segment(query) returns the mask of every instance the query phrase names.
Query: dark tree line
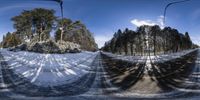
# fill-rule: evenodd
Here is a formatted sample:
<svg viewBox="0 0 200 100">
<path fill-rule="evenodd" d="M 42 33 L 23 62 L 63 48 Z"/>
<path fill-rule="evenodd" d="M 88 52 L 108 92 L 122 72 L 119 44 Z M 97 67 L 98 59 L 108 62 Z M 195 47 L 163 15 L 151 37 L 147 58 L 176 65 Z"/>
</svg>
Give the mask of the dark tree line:
<svg viewBox="0 0 200 100">
<path fill-rule="evenodd" d="M 157 55 L 155 54 L 167 53 L 178 52 L 178 51 L 190 49 L 196 47 L 192 42 L 190 38 L 189 33 L 187 32 L 184 34 L 179 33 L 178 30 L 168 27 L 163 28 L 165 29 L 160 29 L 160 27 L 156 25 L 154 26 L 145 26 L 147 25 L 139 27 L 138 27 L 136 31 L 131 31 L 133 30 L 126 29 L 122 32 L 123 31 L 119 30 L 116 32 L 111 40 L 105 43 L 104 47 L 102 49 L 105 51 L 114 53 L 118 54 L 133 55 L 143 55 L 149 52 L 152 54 Z"/>
</svg>

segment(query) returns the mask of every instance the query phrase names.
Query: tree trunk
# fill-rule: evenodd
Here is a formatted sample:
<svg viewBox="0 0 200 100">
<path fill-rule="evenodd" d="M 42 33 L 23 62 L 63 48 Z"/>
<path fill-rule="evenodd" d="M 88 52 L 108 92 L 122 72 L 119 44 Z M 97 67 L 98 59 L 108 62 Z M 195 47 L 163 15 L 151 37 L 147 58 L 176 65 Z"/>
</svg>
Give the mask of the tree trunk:
<svg viewBox="0 0 200 100">
<path fill-rule="evenodd" d="M 124 51 L 126 56 L 128 53 L 128 49 L 127 45 L 129 44 L 125 43 L 124 46 Z"/>
<path fill-rule="evenodd" d="M 154 36 L 153 43 L 154 41 L 153 45 L 154 43 L 154 57 L 156 54 L 156 36 Z"/>
<path fill-rule="evenodd" d="M 61 39 L 60 39 L 62 42 L 63 38 L 63 28 L 62 26 L 61 33 Z"/>
<path fill-rule="evenodd" d="M 42 41 L 42 38 L 41 37 L 43 29 L 42 28 L 42 24 L 40 28 L 39 41 Z"/>
<path fill-rule="evenodd" d="M 133 43 L 130 44 L 131 55 L 133 55 Z"/>
</svg>

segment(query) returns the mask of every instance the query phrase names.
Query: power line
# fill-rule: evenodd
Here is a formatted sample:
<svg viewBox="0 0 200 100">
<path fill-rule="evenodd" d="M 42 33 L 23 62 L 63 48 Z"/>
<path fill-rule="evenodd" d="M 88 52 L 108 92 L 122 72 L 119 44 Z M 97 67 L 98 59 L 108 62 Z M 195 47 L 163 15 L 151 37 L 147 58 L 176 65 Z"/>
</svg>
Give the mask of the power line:
<svg viewBox="0 0 200 100">
<path fill-rule="evenodd" d="M 163 16 L 164 14 L 163 18 L 164 16 L 163 21 L 164 26 L 165 24 L 165 20 L 166 16 L 167 8 L 174 4 L 186 2 L 191 0 L 181 0 L 183 1 L 178 1 L 172 2 L 166 5 L 164 11 L 164 12 Z"/>
</svg>

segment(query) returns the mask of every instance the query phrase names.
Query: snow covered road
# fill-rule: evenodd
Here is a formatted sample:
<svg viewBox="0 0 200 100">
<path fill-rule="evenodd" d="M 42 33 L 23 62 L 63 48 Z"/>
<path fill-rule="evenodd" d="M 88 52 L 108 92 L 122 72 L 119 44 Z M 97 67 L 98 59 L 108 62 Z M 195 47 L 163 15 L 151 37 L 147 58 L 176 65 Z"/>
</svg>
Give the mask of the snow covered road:
<svg viewBox="0 0 200 100">
<path fill-rule="evenodd" d="M 113 75 L 115 80 L 114 83 L 121 84 L 117 87 L 121 87 L 124 89 L 120 92 L 114 93 L 115 96 L 125 98 L 127 97 L 132 98 L 183 98 L 181 97 L 193 99 L 193 96 L 200 96 L 200 85 L 199 78 L 200 80 L 199 73 L 200 69 L 199 65 L 200 51 L 197 49 L 193 49 L 195 50 L 191 50 L 165 55 L 160 55 L 155 57 L 151 56 L 150 56 L 148 60 L 148 57 L 135 57 L 127 56 L 115 55 L 108 53 L 102 53 L 107 56 L 107 59 L 112 58 L 107 65 L 107 66 L 112 67 L 112 71 L 113 73 L 116 69 L 117 75 Z M 118 62 L 122 61 L 126 61 L 126 63 L 120 65 L 120 63 L 114 62 L 112 62 L 116 60 L 120 60 Z M 137 67 L 137 62 L 139 58 L 140 60 L 140 67 Z M 123 81 L 127 80 L 128 76 L 131 80 L 126 81 L 123 85 Z M 152 68 L 147 70 L 146 69 L 150 64 Z M 132 63 L 132 67 L 128 67 L 130 63 L 131 61 Z M 142 75 L 138 74 L 135 74 L 140 71 Z M 142 63 L 143 62 L 146 64 L 142 65 Z M 133 73 L 131 72 L 136 71 Z M 117 77 L 115 76 L 120 75 Z M 129 77 L 132 76 L 132 78 Z M 136 81 L 135 83 L 133 82 Z M 127 85 L 130 84 L 132 85 Z"/>
<path fill-rule="evenodd" d="M 200 69 L 199 65 L 200 59 L 200 50 L 195 50 L 185 51 L 181 53 L 167 55 L 157 56 L 158 60 L 149 56 L 150 59 L 145 59 L 145 57 L 121 56 L 117 56 L 112 54 L 101 52 L 85 52 L 74 54 L 43 54 L 27 52 L 13 52 L 5 50 L 0 50 L 0 57 L 1 64 L 0 69 L 0 97 L 22 100 L 20 99 L 24 98 L 33 100 L 40 98 L 47 100 L 52 99 L 61 100 L 65 98 L 70 99 L 84 100 L 89 99 L 110 99 L 108 100 L 117 99 L 126 99 L 149 98 L 151 99 L 156 98 L 194 98 L 200 97 L 200 76 L 199 78 Z M 148 61 L 152 68 L 146 72 L 147 60 L 154 60 L 152 61 Z M 164 61 L 158 61 L 164 58 Z"/>
<path fill-rule="evenodd" d="M 60 85 L 73 82 L 77 80 L 82 76 L 86 74 L 91 70 L 91 66 L 90 66 L 96 55 L 96 53 L 86 52 L 74 54 L 47 54 L 30 53 L 26 52 L 14 52 L 6 51 L 6 50 L 1 52 L 10 69 L 14 71 L 17 75 L 24 77 L 28 80 L 29 80 L 34 84 L 49 87 L 47 86 L 54 85 Z"/>
</svg>

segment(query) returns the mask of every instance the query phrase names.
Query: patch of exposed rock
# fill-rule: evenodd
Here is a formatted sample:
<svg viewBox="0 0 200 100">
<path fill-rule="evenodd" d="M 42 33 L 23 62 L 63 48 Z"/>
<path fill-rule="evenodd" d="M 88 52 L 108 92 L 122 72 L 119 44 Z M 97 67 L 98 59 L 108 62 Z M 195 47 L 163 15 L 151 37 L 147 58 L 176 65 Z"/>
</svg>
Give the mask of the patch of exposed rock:
<svg viewBox="0 0 200 100">
<path fill-rule="evenodd" d="M 79 44 L 71 42 L 65 41 L 59 41 L 55 44 L 59 45 L 59 50 L 60 48 L 61 52 L 65 52 L 74 53 L 81 52 L 81 48 L 80 50 L 81 46 Z"/>
</svg>

